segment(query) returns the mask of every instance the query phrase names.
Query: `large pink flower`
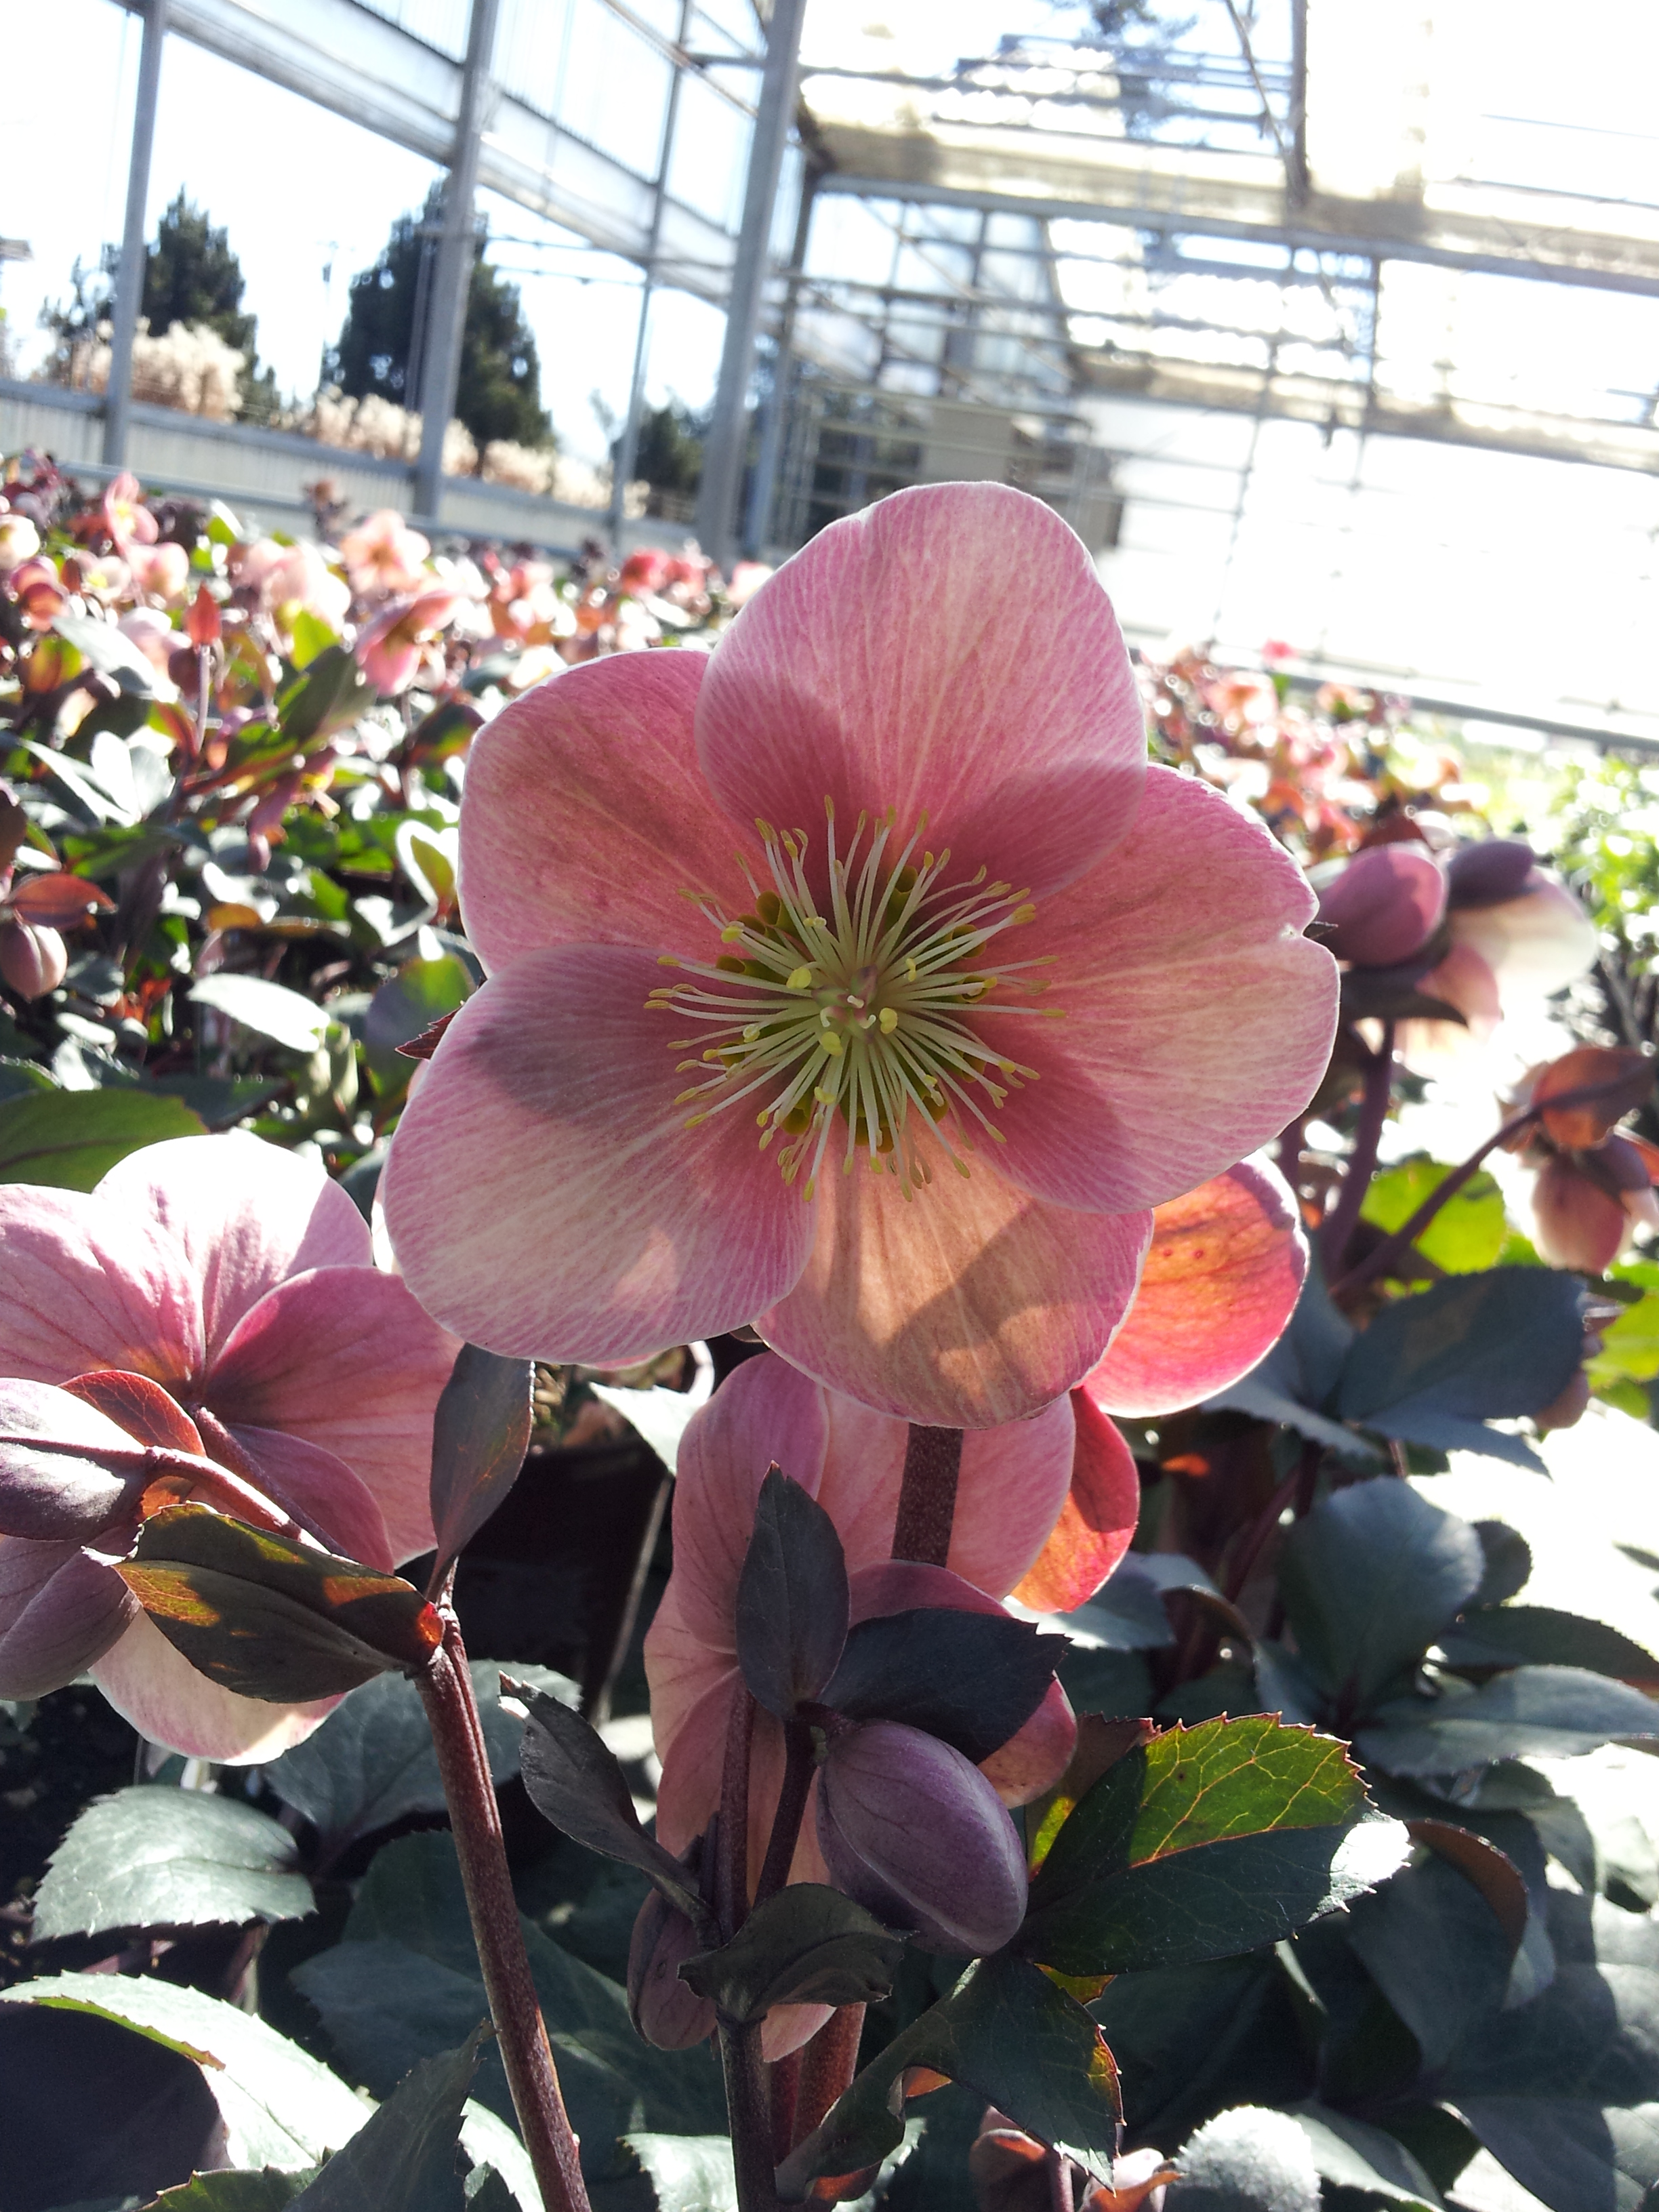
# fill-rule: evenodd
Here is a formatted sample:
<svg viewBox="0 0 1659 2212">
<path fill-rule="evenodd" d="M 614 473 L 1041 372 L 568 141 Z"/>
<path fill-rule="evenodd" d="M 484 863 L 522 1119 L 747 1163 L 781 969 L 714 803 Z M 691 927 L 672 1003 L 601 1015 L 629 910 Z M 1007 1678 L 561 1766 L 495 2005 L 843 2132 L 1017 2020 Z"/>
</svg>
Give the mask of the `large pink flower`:
<svg viewBox="0 0 1659 2212">
<path fill-rule="evenodd" d="M 149 1379 L 182 1410 L 205 1453 L 289 1521 L 332 1548 L 383 1568 L 426 1550 L 433 1541 L 428 1501 L 433 1413 L 458 1346 L 422 1310 L 398 1279 L 373 1267 L 368 1229 L 347 1195 L 316 1165 L 243 1133 L 172 1140 L 129 1155 L 89 1194 L 18 1184 L 0 1188 L 0 1372 L 26 1384 L 60 1384 L 109 1370 Z M 71 1675 L 90 1664 L 112 1704 L 157 1740 L 216 1758 L 266 1756 L 316 1721 L 284 1722 L 284 1711 L 231 1696 L 189 1668 L 145 1619 L 134 1619 L 109 1568 L 70 1543 L 0 1534 L 0 1694 L 35 1694 L 60 1654 Z"/>
<path fill-rule="evenodd" d="M 445 1324 L 495 1350 L 608 1364 L 752 1320 L 787 1360 L 879 1410 L 926 1422 L 983 1428 L 1023 1416 L 1058 1397 L 1096 1364 L 1132 1297 L 1155 1207 L 1236 1162 L 1301 1110 L 1324 1067 L 1335 1019 L 1334 963 L 1300 933 L 1315 904 L 1299 871 L 1267 834 L 1202 784 L 1146 763 L 1140 712 L 1115 618 L 1084 547 L 1048 507 L 1010 489 L 980 483 L 913 489 L 830 528 L 762 586 L 713 653 L 614 657 L 568 672 L 508 708 L 473 744 L 461 823 L 461 907 L 490 979 L 453 1022 L 398 1130 L 384 1183 L 389 1226 L 410 1285 Z"/>
</svg>

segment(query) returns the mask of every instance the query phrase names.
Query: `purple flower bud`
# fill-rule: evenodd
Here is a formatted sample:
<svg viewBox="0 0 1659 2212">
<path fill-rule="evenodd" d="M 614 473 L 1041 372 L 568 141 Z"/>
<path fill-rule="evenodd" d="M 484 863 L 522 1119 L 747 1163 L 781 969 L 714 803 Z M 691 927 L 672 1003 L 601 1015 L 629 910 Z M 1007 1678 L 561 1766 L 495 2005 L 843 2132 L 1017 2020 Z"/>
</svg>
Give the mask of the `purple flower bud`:
<svg viewBox="0 0 1659 2212">
<path fill-rule="evenodd" d="M 1320 939 L 1337 958 L 1368 968 L 1386 968 L 1404 962 L 1422 948 L 1441 922 L 1447 898 L 1445 878 L 1425 847 L 1416 842 L 1396 842 L 1372 848 L 1357 855 L 1325 888 L 1321 896 L 1318 919 L 1326 927 Z"/>
<path fill-rule="evenodd" d="M 708 2039 L 716 2025 L 714 2004 L 678 1978 L 680 1963 L 704 1948 L 690 1918 L 653 1889 L 640 1910 L 630 1941 L 627 1980 L 629 2014 L 641 2038 L 659 2050 L 687 2049 Z"/>
<path fill-rule="evenodd" d="M 911 1930 L 921 1947 L 952 1955 L 983 1955 L 1000 1948 L 1018 1929 L 1026 1908 L 1027 1879 L 1024 1851 L 1012 1820 L 984 1774 L 961 1753 L 933 1736 L 898 1723 L 876 1722 L 853 1727 L 832 1738 L 817 1778 L 817 1826 L 820 1848 L 836 1886 L 896 1928 Z"/>
<path fill-rule="evenodd" d="M 1458 909 L 1500 904 L 1522 895 L 1528 889 L 1528 878 L 1537 863 L 1534 850 L 1522 841 L 1491 837 L 1462 847 L 1448 863 L 1449 903 Z"/>
<path fill-rule="evenodd" d="M 15 918 L 0 930 L 0 974 L 10 989 L 25 1000 L 33 1000 L 56 989 L 67 970 L 67 951 L 63 939 L 57 929 Z"/>
</svg>

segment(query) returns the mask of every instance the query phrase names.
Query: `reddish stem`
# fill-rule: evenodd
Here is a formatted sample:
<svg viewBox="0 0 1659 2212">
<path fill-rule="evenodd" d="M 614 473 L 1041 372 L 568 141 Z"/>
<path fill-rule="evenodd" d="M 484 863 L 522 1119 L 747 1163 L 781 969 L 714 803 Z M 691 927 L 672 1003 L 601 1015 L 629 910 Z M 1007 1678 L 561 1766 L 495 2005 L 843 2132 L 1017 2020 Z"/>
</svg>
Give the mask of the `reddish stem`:
<svg viewBox="0 0 1659 2212">
<path fill-rule="evenodd" d="M 520 2126 L 547 2212 L 590 2212 L 575 2141 L 566 2111 L 526 1954 L 506 1856 L 495 1794 L 459 1627 L 450 1617 L 443 1641 L 416 1680 L 427 1712 L 452 1825 L 485 1988 Z"/>
<path fill-rule="evenodd" d="M 804 2049 L 791 2148 L 799 2144 L 819 2126 L 854 2078 L 866 2008 L 862 2003 L 838 2008 Z"/>
<path fill-rule="evenodd" d="M 913 1423 L 909 1426 L 891 1550 L 891 1558 L 944 1567 L 948 1560 L 963 1440 L 962 1430 L 929 1426 Z"/>
<path fill-rule="evenodd" d="M 1384 1022 L 1381 1048 L 1367 1065 L 1360 1113 L 1352 1150 L 1336 1202 L 1320 1231 L 1321 1254 L 1328 1275 L 1340 1272 L 1376 1167 L 1381 1137 L 1390 1103 L 1394 1070 L 1395 1029 L 1393 1021 Z"/>
</svg>

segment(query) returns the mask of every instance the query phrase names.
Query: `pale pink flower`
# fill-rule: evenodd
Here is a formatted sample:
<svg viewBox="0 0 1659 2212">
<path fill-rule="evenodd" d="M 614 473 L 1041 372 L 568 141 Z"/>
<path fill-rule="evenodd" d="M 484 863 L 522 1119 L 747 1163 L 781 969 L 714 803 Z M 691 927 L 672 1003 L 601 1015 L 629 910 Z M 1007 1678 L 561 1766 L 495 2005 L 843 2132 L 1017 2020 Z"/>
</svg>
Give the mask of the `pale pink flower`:
<svg viewBox="0 0 1659 2212">
<path fill-rule="evenodd" d="M 372 1266 L 369 1229 L 345 1193 L 317 1165 L 240 1133 L 166 1141 L 129 1155 L 90 1193 L 18 1184 L 0 1188 L 0 1368 L 25 1383 L 60 1385 L 104 1370 L 136 1374 L 161 1387 L 194 1425 L 207 1454 L 329 1547 L 384 1569 L 431 1546 L 428 1493 L 433 1413 L 458 1347 L 418 1308 L 399 1280 Z M 191 1668 L 153 1626 L 121 1601 L 118 1577 L 80 1550 L 0 1535 L 0 1695 L 37 1695 L 41 1668 L 66 1681 L 89 1665 L 112 1704 L 144 1733 L 190 1753 L 228 1759 L 268 1757 L 314 1726 L 319 1710 L 295 1713 L 233 1695 Z"/>
<path fill-rule="evenodd" d="M 736 1592 L 762 1481 L 775 1461 L 833 1519 L 848 1561 L 853 1622 L 920 1607 L 998 1613 L 997 1599 L 1035 1562 L 1071 1491 L 1077 1455 L 1098 1451 L 1096 1425 L 1079 1434 L 1069 1401 L 1056 1402 L 1027 1422 L 965 1436 L 948 1568 L 893 1562 L 890 1557 L 906 1445 L 906 1425 L 823 1387 L 769 1353 L 744 1363 L 690 1423 L 679 1449 L 674 1509 L 675 1567 L 645 1643 L 653 1733 L 663 1765 L 656 1832 L 671 1850 L 682 1850 L 703 1828 L 719 1798 L 723 1748 L 733 1698 L 740 1686 L 735 1632 Z M 1049 1786 L 1068 1760 L 1076 1732 L 1068 1704 L 1056 1686 L 1036 1713 L 982 1768 L 1006 1803 L 1025 1803 Z M 758 1711 L 751 1741 L 750 1871 L 758 1874 L 781 1784 L 785 1755 L 781 1723 Z M 823 2016 L 818 2008 L 787 2008 L 769 2021 L 769 2056 L 803 2040 Z M 795 1879 L 825 1879 L 809 1819 L 795 1864 Z M 1110 1442 L 1130 1470 L 1127 1451 L 1113 1431 Z M 1133 1531 L 1133 1505 L 1121 1539 Z"/>
<path fill-rule="evenodd" d="M 378 510 L 341 539 L 339 548 L 353 590 L 363 597 L 406 593 L 419 586 L 430 551 L 429 540 L 410 527 L 395 510 Z"/>
<path fill-rule="evenodd" d="M 116 627 L 143 655 L 160 675 L 167 676 L 172 653 L 183 641 L 180 634 L 174 631 L 167 616 L 158 609 L 142 605 L 131 608 L 120 617 Z"/>
<path fill-rule="evenodd" d="M 141 503 L 139 482 L 131 471 L 125 471 L 116 477 L 106 488 L 102 504 L 106 526 L 117 549 L 125 556 L 133 546 L 155 544 L 160 530 L 155 516 Z"/>
<path fill-rule="evenodd" d="M 464 594 L 446 589 L 424 592 L 411 599 L 392 602 L 360 630 L 355 648 L 356 656 L 366 676 L 384 694 L 394 696 L 407 689 L 428 662 L 432 645 L 464 603 Z"/>
<path fill-rule="evenodd" d="M 38 528 L 27 517 L 0 510 L 0 579 L 23 562 L 31 559 L 39 552 L 41 542 Z"/>
<path fill-rule="evenodd" d="M 735 564 L 726 592 L 726 603 L 734 609 L 743 608 L 775 572 L 769 565 L 757 561 L 743 561 Z"/>
<path fill-rule="evenodd" d="M 1414 1021 L 1402 1025 L 1399 1048 L 1408 1064 L 1429 1069 L 1489 1042 L 1504 1017 L 1534 1007 L 1589 970 L 1599 950 L 1595 926 L 1580 900 L 1519 841 L 1492 838 L 1462 847 L 1448 861 L 1447 951 L 1418 982 L 1419 990 L 1453 1006 L 1464 1016 L 1467 1028 Z"/>
<path fill-rule="evenodd" d="M 385 1179 L 388 1225 L 410 1285 L 444 1323 L 496 1350 L 607 1365 L 750 1321 L 795 1365 L 890 1414 L 951 1425 L 994 1426 L 1054 1400 L 1095 1366 L 1132 1298 L 1156 1206 L 1194 1188 L 1272 1137 L 1305 1104 L 1325 1067 L 1335 1015 L 1335 964 L 1300 933 L 1314 906 L 1303 874 L 1266 832 L 1196 780 L 1146 765 L 1139 703 L 1110 606 L 1080 541 L 1040 501 L 994 484 L 918 488 L 830 528 L 762 587 L 709 655 L 656 651 L 582 665 L 510 707 L 473 742 L 461 819 L 461 909 L 490 979 L 454 1020 L 398 1132 Z M 456 1148 L 469 1158 L 469 1204 L 453 1201 Z"/>
<path fill-rule="evenodd" d="M 268 538 L 241 546 L 233 558 L 234 574 L 238 586 L 255 592 L 259 607 L 273 617 L 279 632 L 289 636 L 301 611 L 309 612 L 337 632 L 343 625 L 350 605 L 351 588 L 344 579 L 330 568 L 317 544 L 307 539 L 285 545 Z"/>
<path fill-rule="evenodd" d="M 181 603 L 187 592 L 190 572 L 190 556 L 182 545 L 171 542 L 148 544 L 132 544 L 128 550 L 128 561 L 133 584 L 138 591 L 169 604 Z"/>
</svg>

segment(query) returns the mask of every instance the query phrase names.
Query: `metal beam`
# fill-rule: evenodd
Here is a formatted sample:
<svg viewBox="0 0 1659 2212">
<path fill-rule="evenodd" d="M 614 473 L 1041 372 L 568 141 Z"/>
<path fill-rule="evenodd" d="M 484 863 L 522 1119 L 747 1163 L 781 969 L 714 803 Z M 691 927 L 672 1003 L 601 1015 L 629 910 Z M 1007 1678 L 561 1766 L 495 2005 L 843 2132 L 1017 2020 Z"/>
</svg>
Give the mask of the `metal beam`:
<svg viewBox="0 0 1659 2212">
<path fill-rule="evenodd" d="M 434 283 L 427 310 L 427 337 L 418 399 L 422 415 L 422 435 L 415 481 L 416 507 L 434 515 L 440 507 L 445 437 L 457 395 L 466 312 L 478 247 L 475 225 L 475 203 L 482 135 L 491 104 L 491 80 L 500 0 L 471 0 L 459 115 L 443 195 L 441 223 Z"/>
<path fill-rule="evenodd" d="M 774 0 L 767 26 L 765 64 L 750 154 L 743 215 L 727 304 L 726 326 L 710 429 L 706 441 L 695 526 L 703 550 L 721 569 L 730 570 L 736 544 L 735 509 L 747 432 L 747 403 L 763 293 L 770 265 L 769 246 L 785 147 L 794 118 L 799 76 L 799 49 L 806 0 Z"/>
<path fill-rule="evenodd" d="M 859 198 L 990 210 L 1048 221 L 1093 221 L 1173 237 L 1225 238 L 1319 253 L 1396 260 L 1659 297 L 1659 239 L 1540 224 L 1532 209 L 1458 205 L 1473 195 L 1453 185 L 1435 187 L 1444 205 L 1407 199 L 1352 200 L 1314 191 L 1295 209 L 1277 166 L 1195 154 L 1182 167 L 1176 149 L 1106 140 L 1088 142 L 1088 153 L 1043 155 L 1030 145 L 954 144 L 939 137 L 820 123 L 819 136 L 836 166 L 823 177 L 821 191 Z M 1505 189 L 1482 187 L 1481 198 L 1502 203 Z"/>
<path fill-rule="evenodd" d="M 354 0 L 171 0 L 168 28 L 211 52 L 440 165 L 449 162 L 460 112 L 465 67 Z M 573 230 L 595 246 L 642 264 L 647 255 L 653 198 L 652 179 L 592 146 L 506 88 L 480 143 L 477 185 Z M 659 256 L 660 278 L 716 304 L 724 303 L 736 244 L 731 234 L 699 210 L 671 198 L 665 204 Z M 142 12 L 146 0 L 120 0 L 135 12 Z"/>
<path fill-rule="evenodd" d="M 143 35 L 131 140 L 125 223 L 112 314 L 111 356 L 106 391 L 102 446 L 103 462 L 118 469 L 124 465 L 131 398 L 131 368 L 146 259 L 147 205 L 163 46 L 167 26 L 168 0 L 148 0 L 143 13 Z"/>
</svg>

